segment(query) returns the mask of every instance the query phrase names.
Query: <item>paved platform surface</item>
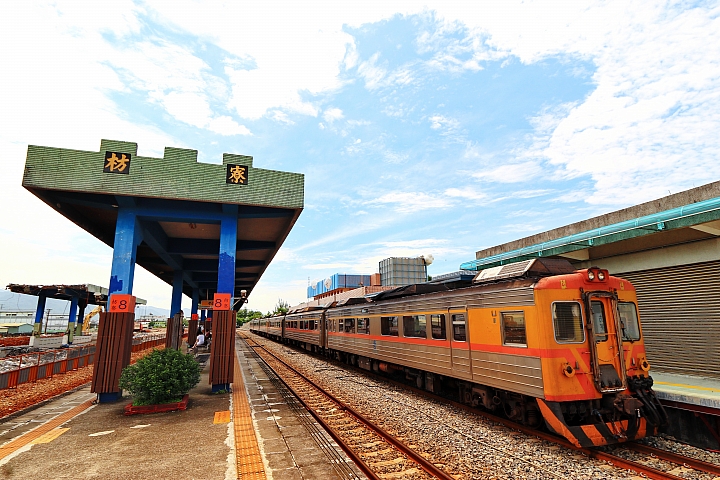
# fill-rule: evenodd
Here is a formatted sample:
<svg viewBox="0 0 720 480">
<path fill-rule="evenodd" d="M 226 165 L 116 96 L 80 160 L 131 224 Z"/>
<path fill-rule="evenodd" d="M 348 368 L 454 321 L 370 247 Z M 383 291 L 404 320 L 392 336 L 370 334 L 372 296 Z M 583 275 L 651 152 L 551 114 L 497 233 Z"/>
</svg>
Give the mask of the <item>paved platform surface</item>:
<svg viewBox="0 0 720 480">
<path fill-rule="evenodd" d="M 720 381 L 708 378 L 673 374 L 651 371 L 654 382 L 653 388 L 657 394 L 658 399 L 691 405 L 695 405 L 717 410 L 720 415 Z"/>
<path fill-rule="evenodd" d="M 238 459 L 235 454 L 236 439 L 233 418 L 226 413 L 232 410 L 230 394 L 212 394 L 208 380 L 207 353 L 198 357 L 204 361 L 200 384 L 191 391 L 188 410 L 148 415 L 123 416 L 123 409 L 130 399 L 111 404 L 89 404 L 95 397 L 88 386 L 50 401 L 39 407 L 0 421 L 0 479 L 42 480 L 47 479 L 238 479 Z M 239 369 L 242 381 L 234 384 L 247 398 L 252 424 L 264 467 L 264 478 L 277 480 L 365 478 L 278 379 L 258 362 L 252 350 L 239 340 L 236 345 Z"/>
</svg>

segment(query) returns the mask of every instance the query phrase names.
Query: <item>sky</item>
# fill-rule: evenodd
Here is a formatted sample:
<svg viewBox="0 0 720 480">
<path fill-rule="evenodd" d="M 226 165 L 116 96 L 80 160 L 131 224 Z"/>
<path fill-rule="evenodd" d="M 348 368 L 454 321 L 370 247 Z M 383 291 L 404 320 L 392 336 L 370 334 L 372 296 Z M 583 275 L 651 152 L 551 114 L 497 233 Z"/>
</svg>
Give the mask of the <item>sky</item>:
<svg viewBox="0 0 720 480">
<path fill-rule="evenodd" d="M 101 138 L 137 142 L 139 155 L 161 157 L 165 146 L 197 149 L 200 162 L 221 163 L 223 152 L 254 156 L 254 167 L 305 174 L 305 208 L 296 225 L 252 293 L 247 308 L 269 312 L 280 299 L 294 305 L 305 300 L 307 285 L 337 273 L 375 273 L 384 257 L 434 255 L 429 275 L 453 272 L 480 250 L 720 179 L 720 2 L 400 1 L 295 1 L 235 2 L 178 0 L 171 2 L 117 0 L 112 2 L 61 1 L 49 2 L 2 2 L 0 9 L 0 284 L 109 283 L 112 250 L 20 187 L 28 144 L 98 151 Z M 133 294 L 169 310 L 171 288 L 138 266 Z M 10 294 L 0 289 L 0 301 Z"/>
</svg>

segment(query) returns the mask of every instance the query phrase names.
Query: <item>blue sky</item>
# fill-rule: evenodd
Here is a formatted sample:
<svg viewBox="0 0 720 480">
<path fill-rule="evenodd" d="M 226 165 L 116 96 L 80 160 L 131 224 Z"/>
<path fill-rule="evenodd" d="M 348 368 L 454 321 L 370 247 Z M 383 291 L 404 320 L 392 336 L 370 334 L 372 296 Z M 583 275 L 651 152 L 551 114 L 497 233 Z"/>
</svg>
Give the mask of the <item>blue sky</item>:
<svg viewBox="0 0 720 480">
<path fill-rule="evenodd" d="M 478 250 L 714 181 L 720 178 L 720 7 L 717 2 L 407 2 L 264 2 L 260 4 L 182 1 L 172 2 L 15 2 L 0 6 L 0 59 L 4 72 L 0 84 L 0 283 L 108 283 L 112 250 L 56 214 L 19 186 L 28 143 L 96 151 L 101 138 L 138 142 L 140 155 L 161 156 L 165 145 L 198 149 L 200 161 L 220 163 L 223 152 L 252 155 L 256 167 L 305 173 L 305 211 L 250 298 L 249 308 L 267 311 L 281 298 L 293 304 L 304 300 L 307 283 L 338 273 L 374 273 L 383 257 L 433 254 L 430 275 L 454 271 Z M 164 309 L 170 305 L 170 288 L 139 269 L 133 293 Z"/>
</svg>

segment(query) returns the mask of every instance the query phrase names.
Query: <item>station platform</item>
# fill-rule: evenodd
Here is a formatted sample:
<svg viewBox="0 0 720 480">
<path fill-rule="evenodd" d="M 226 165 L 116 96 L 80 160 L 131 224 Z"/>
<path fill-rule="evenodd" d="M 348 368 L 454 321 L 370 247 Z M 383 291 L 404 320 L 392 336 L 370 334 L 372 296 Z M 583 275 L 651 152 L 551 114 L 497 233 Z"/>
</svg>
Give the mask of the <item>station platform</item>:
<svg viewBox="0 0 720 480">
<path fill-rule="evenodd" d="M 670 417 L 670 423 L 664 431 L 678 439 L 699 447 L 714 450 L 720 450 L 720 381 L 708 378 L 673 374 L 655 371 L 651 371 L 654 382 L 653 388 L 658 398 L 665 407 Z"/>
<path fill-rule="evenodd" d="M 272 373 L 263 369 L 250 349 L 239 340 L 236 344 L 237 359 L 232 394 L 213 394 L 208 383 L 208 354 L 198 356 L 203 368 L 199 385 L 191 391 L 187 410 L 146 415 L 124 416 L 124 408 L 130 401 L 127 397 L 116 403 L 95 404 L 89 385 L 45 403 L 41 406 L 7 417 L 0 421 L 0 478 L 35 479 L 209 479 L 263 479 L 286 480 L 316 478 L 331 479 L 361 479 L 365 477 Z"/>
</svg>

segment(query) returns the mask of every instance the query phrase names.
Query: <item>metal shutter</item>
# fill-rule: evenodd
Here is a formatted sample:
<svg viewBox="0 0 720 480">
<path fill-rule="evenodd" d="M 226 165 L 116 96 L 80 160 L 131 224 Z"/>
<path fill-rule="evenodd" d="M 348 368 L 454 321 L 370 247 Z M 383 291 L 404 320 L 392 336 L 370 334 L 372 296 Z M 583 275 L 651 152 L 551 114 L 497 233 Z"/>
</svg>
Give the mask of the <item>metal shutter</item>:
<svg viewBox="0 0 720 480">
<path fill-rule="evenodd" d="M 643 333 L 649 360 L 657 370 L 669 373 L 694 375 L 720 379 L 720 260 L 673 267 L 616 274 L 628 280 L 636 287 Z"/>
</svg>

